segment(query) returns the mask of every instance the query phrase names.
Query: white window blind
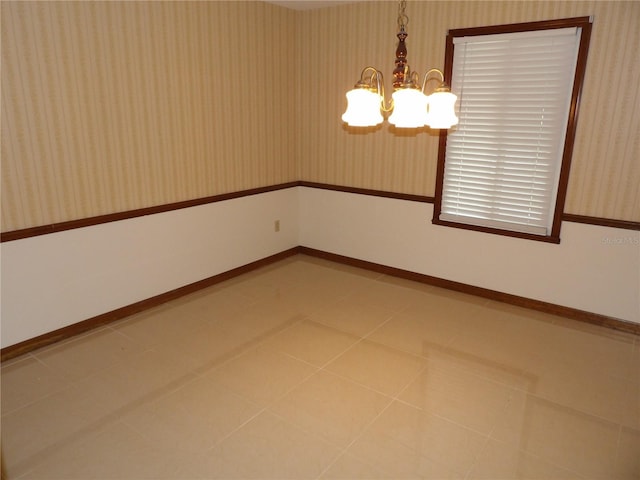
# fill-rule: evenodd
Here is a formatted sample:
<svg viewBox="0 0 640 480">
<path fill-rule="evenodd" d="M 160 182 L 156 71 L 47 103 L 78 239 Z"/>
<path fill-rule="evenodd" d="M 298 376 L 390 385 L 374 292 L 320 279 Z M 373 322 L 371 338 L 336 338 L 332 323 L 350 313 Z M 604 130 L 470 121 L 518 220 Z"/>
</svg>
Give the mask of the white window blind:
<svg viewBox="0 0 640 480">
<path fill-rule="evenodd" d="M 574 79 L 581 29 L 574 27 L 454 38 L 452 92 L 458 95 L 459 125 L 447 137 L 440 220 L 548 236 L 553 222 L 557 190 Z"/>
</svg>

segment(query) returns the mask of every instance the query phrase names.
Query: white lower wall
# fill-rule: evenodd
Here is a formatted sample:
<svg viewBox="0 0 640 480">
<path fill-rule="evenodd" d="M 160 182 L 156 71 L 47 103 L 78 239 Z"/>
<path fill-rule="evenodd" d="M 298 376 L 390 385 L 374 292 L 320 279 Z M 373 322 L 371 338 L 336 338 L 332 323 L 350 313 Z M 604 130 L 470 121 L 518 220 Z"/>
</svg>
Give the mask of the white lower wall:
<svg viewBox="0 0 640 480">
<path fill-rule="evenodd" d="M 640 232 L 568 222 L 563 222 L 560 245 L 432 225 L 433 205 L 414 202 L 303 187 L 300 191 L 300 245 L 423 274 L 604 315 L 640 324 Z"/>
<path fill-rule="evenodd" d="M 1 344 L 3 348 L 163 293 L 301 245 L 393 267 L 640 323 L 640 232 L 565 222 L 561 233 L 562 243 L 557 245 L 432 225 L 432 205 L 428 204 L 303 187 L 298 187 L 180 210 L 8 242 L 1 243 Z M 274 232 L 274 220 L 280 220 L 281 232 Z"/>
<path fill-rule="evenodd" d="M 1 346 L 5 347 L 163 293 L 289 249 L 298 245 L 298 188 L 291 188 L 216 203 L 3 243 L 1 247 Z M 274 232 L 274 220 L 280 220 L 281 232 Z"/>
</svg>

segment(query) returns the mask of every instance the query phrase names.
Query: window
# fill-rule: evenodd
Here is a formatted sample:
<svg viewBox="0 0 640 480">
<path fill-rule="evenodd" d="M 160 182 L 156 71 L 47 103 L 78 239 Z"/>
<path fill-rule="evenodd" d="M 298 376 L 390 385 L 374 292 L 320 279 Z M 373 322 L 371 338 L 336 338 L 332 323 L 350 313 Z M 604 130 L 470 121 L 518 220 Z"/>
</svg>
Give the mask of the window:
<svg viewBox="0 0 640 480">
<path fill-rule="evenodd" d="M 459 125 L 450 131 L 441 132 L 433 223 L 558 243 L 574 138 L 580 94 L 591 28 L 589 16 L 570 19 L 476 28 L 451 30 L 447 37 L 445 76 L 451 79 L 452 92 L 458 95 Z"/>
</svg>

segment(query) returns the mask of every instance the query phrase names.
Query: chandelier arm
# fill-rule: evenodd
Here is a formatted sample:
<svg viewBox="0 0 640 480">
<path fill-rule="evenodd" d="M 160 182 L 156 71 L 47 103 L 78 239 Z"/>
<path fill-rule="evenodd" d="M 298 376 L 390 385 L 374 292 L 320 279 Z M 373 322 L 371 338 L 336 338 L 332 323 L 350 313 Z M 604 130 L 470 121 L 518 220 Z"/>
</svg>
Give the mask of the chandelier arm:
<svg viewBox="0 0 640 480">
<path fill-rule="evenodd" d="M 419 81 L 419 77 L 417 72 L 413 71 L 414 72 L 411 72 L 409 76 L 411 85 L 415 85 L 416 89 Z"/>
<path fill-rule="evenodd" d="M 387 113 L 393 110 L 393 99 L 389 101 L 389 107 L 386 106 L 387 101 L 386 99 L 384 83 L 384 79 L 383 75 L 381 71 L 377 71 L 376 75 L 378 92 L 380 96 L 381 108 L 382 112 Z"/>
<path fill-rule="evenodd" d="M 443 72 L 439 69 L 435 68 L 433 68 L 428 71 L 427 72 L 424 77 L 422 87 L 422 92 L 425 93 L 425 87 L 431 73 L 437 72 L 439 75 L 441 84 L 445 83 L 444 82 L 444 76 Z"/>
<path fill-rule="evenodd" d="M 372 66 L 368 66 L 363 69 L 361 73 L 360 80 L 357 85 L 362 86 L 366 86 L 370 88 L 374 88 L 374 85 L 372 85 L 373 78 L 378 74 L 378 70 Z M 367 76 L 367 72 L 371 72 L 369 76 Z"/>
<path fill-rule="evenodd" d="M 380 99 L 380 108 L 382 112 L 387 113 L 393 110 L 394 103 L 392 98 L 389 102 L 389 107 L 385 106 L 387 102 L 385 94 L 384 79 L 382 72 L 376 68 L 371 66 L 367 66 L 362 70 L 360 80 L 356 86 L 365 87 L 372 90 L 375 89 Z"/>
</svg>

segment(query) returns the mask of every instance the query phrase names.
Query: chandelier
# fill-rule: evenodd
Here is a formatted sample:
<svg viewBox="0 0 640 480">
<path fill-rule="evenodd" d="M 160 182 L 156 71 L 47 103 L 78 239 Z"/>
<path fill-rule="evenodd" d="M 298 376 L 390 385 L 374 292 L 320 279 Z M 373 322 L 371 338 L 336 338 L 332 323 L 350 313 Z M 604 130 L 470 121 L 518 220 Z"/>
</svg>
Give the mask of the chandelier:
<svg viewBox="0 0 640 480">
<path fill-rule="evenodd" d="M 368 66 L 363 69 L 359 80 L 347 94 L 347 109 L 341 118 L 344 122 L 353 127 L 369 127 L 381 124 L 384 120 L 383 114 L 391 113 L 388 118 L 389 123 L 398 128 L 419 128 L 427 126 L 433 129 L 447 129 L 459 123 L 454 108 L 457 97 L 451 91 L 444 81 L 443 71 L 435 68 L 427 71 L 420 88 L 418 73 L 410 71 L 407 61 L 407 50 L 405 41 L 407 37 L 406 26 L 409 20 L 405 12 L 406 0 L 400 0 L 397 19 L 399 30 L 397 36 L 399 41 L 396 51 L 392 98 L 388 103 L 385 97 L 383 74 L 378 69 Z M 428 80 L 433 78 L 433 74 L 439 76 L 439 86 L 429 95 L 425 95 L 425 88 Z"/>
</svg>

